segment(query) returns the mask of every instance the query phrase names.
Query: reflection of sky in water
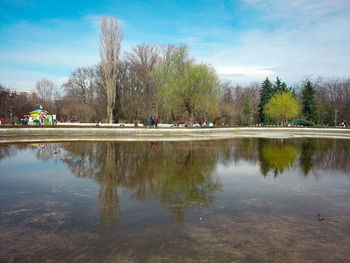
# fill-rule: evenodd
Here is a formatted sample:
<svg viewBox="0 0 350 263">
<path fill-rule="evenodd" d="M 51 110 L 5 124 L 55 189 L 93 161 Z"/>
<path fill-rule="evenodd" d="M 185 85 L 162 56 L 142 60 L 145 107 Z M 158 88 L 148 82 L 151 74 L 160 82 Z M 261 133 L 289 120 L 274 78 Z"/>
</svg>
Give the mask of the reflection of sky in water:
<svg viewBox="0 0 350 263">
<path fill-rule="evenodd" d="M 217 171 L 224 183 L 224 190 L 230 191 L 230 187 L 241 187 L 243 183 L 245 189 L 248 187 L 258 187 L 260 186 L 273 188 L 285 191 L 295 192 L 307 194 L 310 191 L 317 191 L 329 194 L 335 193 L 335 189 L 349 190 L 350 182 L 350 176 L 345 176 L 341 174 L 337 174 L 335 171 L 327 173 L 328 172 L 321 172 L 311 173 L 307 178 L 300 172 L 299 168 L 295 167 L 285 171 L 280 175 L 274 179 L 273 173 L 265 177 L 262 176 L 260 171 L 259 164 L 253 164 L 246 161 L 240 161 L 228 166 L 218 165 Z M 264 189 L 260 189 L 261 192 Z"/>
<path fill-rule="evenodd" d="M 215 255 L 217 260 L 207 262 L 253 261 L 263 257 L 270 261 L 275 261 L 274 255 L 286 255 L 284 262 L 305 259 L 327 262 L 330 254 L 337 261 L 350 257 L 349 253 L 342 244 L 350 243 L 350 179 L 345 162 L 340 161 L 349 151 L 349 141 L 341 142 L 343 148 L 340 154 L 334 141 L 244 139 L 209 142 L 159 143 L 156 149 L 149 143 L 122 143 L 110 144 L 102 143 L 48 144 L 47 148 L 41 151 L 29 146 L 5 146 L 15 150 L 0 160 L 0 243 L 0 261 L 8 260 L 13 250 L 22 259 L 28 256 L 33 261 L 42 261 L 45 256 L 39 257 L 48 246 L 57 247 L 57 254 L 46 255 L 52 260 L 64 257 L 97 261 L 154 262 L 162 258 L 168 258 L 170 262 L 180 258 L 182 262 L 204 258 L 209 259 Z M 316 216 L 319 212 L 327 221 L 320 223 Z M 22 242 L 9 243 L 4 241 L 12 238 Z M 339 223 L 328 223 L 328 218 L 335 218 Z M 68 241 L 71 247 L 70 253 L 64 247 Z M 255 252 L 259 257 L 251 257 Z"/>
<path fill-rule="evenodd" d="M 30 150 L 20 151 L 20 153 L 14 157 L 2 161 L 0 168 L 1 179 L 5 182 L 12 182 L 11 186 L 23 191 L 30 191 L 31 189 L 40 188 L 55 191 L 66 191 L 71 188 L 82 189 L 86 187 L 91 187 L 97 184 L 86 178 L 77 178 L 72 175 L 65 163 L 58 162 L 53 159 L 41 163 Z"/>
<path fill-rule="evenodd" d="M 350 212 L 346 202 L 350 202 L 350 177 L 332 172 L 332 176 L 326 173 L 317 173 L 311 174 L 306 178 L 297 166 L 285 171 L 276 178 L 271 174 L 265 177 L 261 175 L 258 164 L 253 165 L 245 161 L 240 161 L 227 166 L 218 165 L 218 170 L 224 186 L 221 192 L 216 195 L 217 202 L 213 206 L 220 204 L 228 209 L 235 210 L 239 206 L 244 205 L 246 210 L 253 209 L 259 211 L 259 206 L 264 212 L 260 215 L 265 215 L 269 214 L 277 216 L 282 216 L 287 214 L 291 214 L 302 217 L 312 219 L 319 213 L 334 218 L 348 217 Z M 346 227 L 347 233 L 350 233 L 350 229 Z"/>
</svg>

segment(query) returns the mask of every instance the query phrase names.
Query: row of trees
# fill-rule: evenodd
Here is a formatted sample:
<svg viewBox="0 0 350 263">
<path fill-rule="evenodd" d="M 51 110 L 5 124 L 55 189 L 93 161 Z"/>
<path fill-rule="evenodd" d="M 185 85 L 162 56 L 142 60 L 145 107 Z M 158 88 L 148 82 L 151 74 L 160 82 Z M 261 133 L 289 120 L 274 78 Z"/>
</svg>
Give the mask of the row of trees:
<svg viewBox="0 0 350 263">
<path fill-rule="evenodd" d="M 350 114 L 349 104 L 350 86 L 350 79 L 346 79 L 342 80 L 336 79 L 325 80 L 320 78 L 312 82 L 309 78 L 303 81 L 300 86 L 296 86 L 295 89 L 289 87 L 277 77 L 276 81 L 273 84 L 267 77 L 262 84 L 260 91 L 260 103 L 258 107 L 260 121 L 266 123 L 277 122 L 284 125 L 288 120 L 298 117 L 314 123 L 326 125 L 337 125 L 340 121 L 349 120 Z"/>
<path fill-rule="evenodd" d="M 326 125 L 330 125 L 349 119 L 350 113 L 350 79 L 318 79 L 314 81 L 304 81 L 293 89 L 287 88 L 278 92 L 274 91 L 275 83 L 271 83 L 267 78 L 260 86 L 254 83 L 246 87 L 234 86 L 229 82 L 221 83 L 216 78 L 214 69 L 205 65 L 197 65 L 190 61 L 177 73 L 172 72 L 167 64 L 149 71 L 148 84 L 140 80 L 140 76 L 130 69 L 130 61 L 122 60 L 121 66 L 124 70 L 122 75 L 118 69 L 118 98 L 120 102 L 117 108 L 115 117 L 127 121 L 139 120 L 144 121 L 151 116 L 158 115 L 164 122 L 178 120 L 207 120 L 227 124 L 248 124 L 261 123 L 284 122 L 293 118 L 303 118 L 312 122 Z M 0 84 L 0 117 L 9 121 L 13 118 L 18 119 L 42 104 L 49 112 L 58 114 L 58 120 L 69 120 L 72 114 L 76 114 L 80 122 L 93 122 L 106 119 L 106 93 L 99 76 L 101 69 L 96 66 L 79 68 L 73 72 L 67 82 L 61 87 L 55 86 L 51 81 L 44 79 L 37 82 L 36 90 L 32 95 L 15 93 Z M 132 50 L 157 49 L 153 45 L 139 45 Z M 204 82 L 210 83 L 205 90 L 200 84 Z M 186 82 L 193 89 L 185 89 Z M 177 51 L 181 53 L 183 49 L 178 47 Z M 128 53 L 129 57 L 136 54 Z M 272 91 L 269 95 L 266 90 Z M 172 62 L 171 66 L 176 65 Z M 287 107 L 288 103 L 292 106 Z"/>
<path fill-rule="evenodd" d="M 96 122 L 140 121 L 145 123 L 148 118 L 158 116 L 164 123 L 181 120 L 193 122 L 206 120 L 222 124 L 243 123 L 247 124 L 280 122 L 284 123 L 293 118 L 304 118 L 313 122 L 324 124 L 332 124 L 340 120 L 348 120 L 350 115 L 350 79 L 320 79 L 302 81 L 301 85 L 291 88 L 279 78 L 273 83 L 267 78 L 261 85 L 254 83 L 246 87 L 234 86 L 229 82 L 220 81 L 213 67 L 206 64 L 198 64 L 190 56 L 187 46 L 140 44 L 120 56 L 120 49 L 123 33 L 116 19 L 104 17 L 101 24 L 100 47 L 100 63 L 93 66 L 78 68 L 71 73 L 68 80 L 59 88 L 50 81 L 45 79 L 38 81 L 33 96 L 18 98 L 14 99 L 9 90 L 0 85 L 0 114 L 8 119 L 14 116 L 19 118 L 39 105 L 43 105 L 45 109 L 58 115 L 58 120 L 69 120 L 74 113 L 80 122 Z"/>
</svg>

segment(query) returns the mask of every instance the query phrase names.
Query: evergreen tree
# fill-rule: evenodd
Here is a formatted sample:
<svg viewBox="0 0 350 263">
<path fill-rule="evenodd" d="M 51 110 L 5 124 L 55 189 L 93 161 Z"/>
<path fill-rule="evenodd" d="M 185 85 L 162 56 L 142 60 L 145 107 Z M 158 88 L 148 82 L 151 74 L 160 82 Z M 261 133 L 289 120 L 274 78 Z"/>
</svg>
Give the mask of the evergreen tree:
<svg viewBox="0 0 350 263">
<path fill-rule="evenodd" d="M 278 77 L 277 76 L 275 83 L 273 84 L 273 88 L 274 94 L 280 92 L 290 92 L 291 90 L 291 88 L 287 88 L 287 86 L 285 82 L 282 82 L 280 78 Z"/>
<path fill-rule="evenodd" d="M 276 80 L 274 84 L 273 82 L 273 89 L 274 93 L 280 92 L 282 89 L 282 83 L 280 78 L 278 77 L 276 77 Z"/>
<path fill-rule="evenodd" d="M 270 99 L 273 95 L 274 94 L 272 84 L 271 82 L 267 77 L 263 83 L 262 82 L 260 93 L 259 115 L 261 123 L 262 122 L 267 122 L 268 120 L 264 114 L 264 107 L 265 105 Z"/>
<path fill-rule="evenodd" d="M 315 92 L 314 87 L 313 87 L 311 82 L 309 81 L 307 81 L 307 82 L 303 88 L 302 93 L 302 100 L 303 106 L 302 111 L 306 119 L 310 121 L 314 121 L 314 123 L 317 119 L 317 111 L 316 104 L 314 96 Z"/>
</svg>

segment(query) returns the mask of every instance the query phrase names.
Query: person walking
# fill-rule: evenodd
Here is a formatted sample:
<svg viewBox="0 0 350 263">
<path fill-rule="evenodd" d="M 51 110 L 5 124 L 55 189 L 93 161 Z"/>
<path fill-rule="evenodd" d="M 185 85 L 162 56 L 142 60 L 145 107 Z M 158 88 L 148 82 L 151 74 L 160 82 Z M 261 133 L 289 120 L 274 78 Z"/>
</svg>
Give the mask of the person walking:
<svg viewBox="0 0 350 263">
<path fill-rule="evenodd" d="M 155 127 L 157 127 L 159 120 L 157 116 L 155 119 Z"/>
</svg>

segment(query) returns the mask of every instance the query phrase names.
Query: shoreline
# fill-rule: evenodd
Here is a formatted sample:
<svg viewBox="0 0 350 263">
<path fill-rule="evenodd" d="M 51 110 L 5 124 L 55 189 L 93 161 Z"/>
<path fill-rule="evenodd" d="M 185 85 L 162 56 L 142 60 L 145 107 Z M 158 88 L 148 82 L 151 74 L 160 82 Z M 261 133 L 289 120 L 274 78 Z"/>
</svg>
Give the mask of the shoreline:
<svg viewBox="0 0 350 263">
<path fill-rule="evenodd" d="M 350 129 L 342 128 L 328 128 L 284 127 L 247 127 L 211 128 L 138 128 L 117 127 L 64 127 L 57 126 L 53 127 L 0 128 L 0 143 L 12 143 L 51 142 L 94 141 L 106 142 L 119 141 L 184 141 L 207 140 L 219 139 L 242 138 L 278 138 L 282 139 L 293 138 L 317 138 L 350 139 Z"/>
</svg>

